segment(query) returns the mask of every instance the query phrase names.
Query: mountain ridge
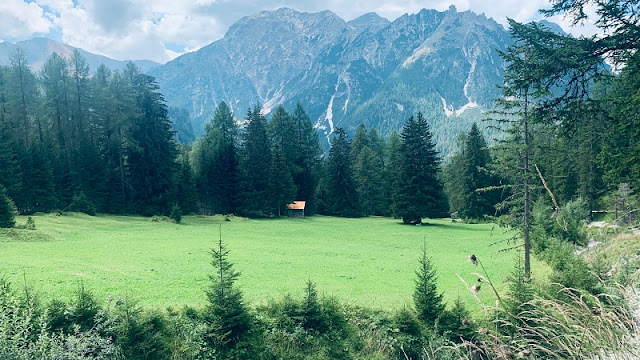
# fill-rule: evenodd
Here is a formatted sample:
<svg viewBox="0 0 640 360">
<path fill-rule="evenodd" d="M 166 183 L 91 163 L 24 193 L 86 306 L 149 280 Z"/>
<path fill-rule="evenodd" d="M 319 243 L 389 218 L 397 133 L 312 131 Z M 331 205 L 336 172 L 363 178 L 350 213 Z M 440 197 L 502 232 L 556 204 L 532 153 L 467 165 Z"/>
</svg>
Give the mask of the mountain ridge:
<svg viewBox="0 0 640 360">
<path fill-rule="evenodd" d="M 445 153 L 454 145 L 457 133 L 452 136 L 446 126 L 453 122 L 463 122 L 467 125 L 481 117 L 475 109 L 489 108 L 500 92 L 494 85 L 502 81 L 503 63 L 496 50 L 503 50 L 512 42 L 507 31 L 493 19 L 469 11 L 459 12 L 453 6 L 445 11 L 424 9 L 415 14 L 406 14 L 390 22 L 374 13 L 365 14 L 348 22 L 329 11 L 306 13 L 287 8 L 261 12 L 241 19 L 229 28 L 224 37 L 193 53 L 183 55 L 150 72 L 158 81 L 169 105 L 188 109 L 194 119 L 194 131 L 201 133 L 219 101 L 227 102 L 238 118 L 242 118 L 247 108 L 261 102 L 265 114 L 280 104 L 291 110 L 299 100 L 306 109 L 315 125 L 328 138 L 338 125 L 352 132 L 361 122 L 385 135 L 399 129 L 410 115 L 422 110 L 429 119 Z M 457 130 L 469 131 L 458 125 Z"/>
<path fill-rule="evenodd" d="M 40 70 L 49 56 L 54 52 L 65 58 L 69 58 L 76 48 L 83 56 L 93 72 L 99 65 L 103 64 L 112 69 L 123 69 L 129 61 L 131 61 L 139 67 L 143 72 L 147 72 L 155 67 L 163 65 L 150 60 L 116 60 L 102 55 L 96 54 L 47 38 L 33 38 L 33 39 L 21 41 L 15 43 L 5 42 L 0 43 L 0 65 L 8 65 L 10 62 L 10 56 L 13 50 L 19 47 L 23 50 L 31 67 L 35 70 Z"/>
</svg>

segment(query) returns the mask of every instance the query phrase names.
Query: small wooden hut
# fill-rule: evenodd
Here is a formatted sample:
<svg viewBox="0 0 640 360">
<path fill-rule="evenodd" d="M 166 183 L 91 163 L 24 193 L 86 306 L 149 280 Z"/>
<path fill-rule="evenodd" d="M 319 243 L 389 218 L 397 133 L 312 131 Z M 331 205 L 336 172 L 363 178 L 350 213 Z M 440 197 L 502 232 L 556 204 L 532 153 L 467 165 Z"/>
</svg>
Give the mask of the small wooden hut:
<svg viewBox="0 0 640 360">
<path fill-rule="evenodd" d="M 304 213 L 306 204 L 306 201 L 295 201 L 292 203 L 287 205 L 288 216 L 291 218 L 303 218 L 305 217 Z"/>
</svg>

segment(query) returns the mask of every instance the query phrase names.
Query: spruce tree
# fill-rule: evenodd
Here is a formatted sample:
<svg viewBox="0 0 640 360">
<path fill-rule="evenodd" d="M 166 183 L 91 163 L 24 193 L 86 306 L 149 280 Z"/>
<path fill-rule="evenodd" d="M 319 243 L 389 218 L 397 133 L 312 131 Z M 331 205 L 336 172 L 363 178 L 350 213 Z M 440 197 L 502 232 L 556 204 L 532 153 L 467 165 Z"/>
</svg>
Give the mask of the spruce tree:
<svg viewBox="0 0 640 360">
<path fill-rule="evenodd" d="M 17 215 L 17 211 L 13 202 L 7 195 L 6 191 L 4 186 L 0 185 L 0 228 L 12 228 L 15 224 L 15 216 Z"/>
<path fill-rule="evenodd" d="M 347 137 L 346 131 L 341 128 L 336 128 L 334 134 L 328 158 L 325 164 L 323 178 L 321 185 L 322 201 L 322 206 L 323 210 L 326 214 L 339 216 L 354 217 L 361 215 L 359 200 L 353 170 L 350 148 L 351 144 Z"/>
<path fill-rule="evenodd" d="M 462 192 L 463 196 L 462 203 L 459 213 L 460 217 L 467 219 L 481 219 L 486 215 L 492 215 L 494 212 L 494 205 L 500 200 L 496 198 L 496 191 L 485 191 L 487 187 L 498 184 L 492 180 L 487 167 L 491 160 L 485 139 L 480 132 L 476 124 L 474 123 L 466 138 L 463 156 L 463 162 L 464 169 L 462 174 Z"/>
<path fill-rule="evenodd" d="M 384 198 L 386 199 L 385 204 L 385 215 L 389 216 L 393 214 L 392 207 L 393 209 L 393 194 L 398 183 L 399 173 L 400 150 L 401 142 L 400 138 L 396 131 L 393 131 L 389 136 L 385 148 L 384 157 Z"/>
<path fill-rule="evenodd" d="M 358 195 L 362 211 L 364 216 L 375 215 L 384 215 L 385 200 L 384 195 L 383 170 L 383 166 L 379 156 L 374 153 L 368 146 L 364 146 L 359 153 L 355 160 L 354 173 L 357 185 Z"/>
<path fill-rule="evenodd" d="M 422 255 L 420 259 L 420 266 L 416 272 L 417 276 L 415 290 L 413 296 L 414 304 L 418 315 L 418 319 L 422 321 L 424 325 L 430 328 L 434 328 L 436 320 L 440 318 L 444 311 L 445 305 L 443 302 L 443 295 L 437 291 L 437 278 L 435 270 L 427 254 L 426 247 L 422 247 Z"/>
<path fill-rule="evenodd" d="M 306 201 L 305 214 L 313 214 L 316 210 L 316 191 L 320 177 L 321 170 L 322 152 L 319 141 L 317 132 L 300 102 L 298 102 L 296 108 L 291 117 L 295 128 L 295 135 L 296 140 L 295 151 L 295 156 L 293 174 L 293 180 L 297 189 L 296 200 Z"/>
<path fill-rule="evenodd" d="M 271 148 L 266 128 L 266 119 L 261 113 L 261 109 L 260 105 L 255 105 L 253 109 L 249 109 L 247 117 L 247 122 L 246 131 L 244 135 L 244 146 L 241 152 L 242 155 L 240 163 L 241 171 L 241 204 L 238 210 L 242 215 L 251 216 L 264 217 L 272 215 L 272 205 L 270 192 L 271 188 L 271 163 L 272 159 Z"/>
<path fill-rule="evenodd" d="M 273 213 L 280 217 L 286 208 L 286 205 L 296 200 L 297 188 L 294 183 L 293 175 L 301 170 L 296 169 L 296 161 L 298 146 L 298 142 L 296 138 L 296 127 L 291 116 L 286 111 L 281 104 L 275 110 L 268 125 L 268 130 L 269 136 L 272 141 L 271 180 L 271 189 L 272 201 L 274 205 Z"/>
<path fill-rule="evenodd" d="M 125 76 L 132 80 L 136 105 L 139 112 L 137 116 L 133 118 L 130 135 L 130 144 L 127 149 L 128 171 L 130 175 L 128 181 L 132 189 L 134 211 L 145 215 L 164 214 L 170 212 L 170 196 L 173 192 L 175 174 L 178 169 L 176 158 L 178 154 L 173 132 L 170 125 L 165 101 L 154 78 L 150 76 L 140 73 L 136 66 L 130 62 L 125 71 Z"/>
<path fill-rule="evenodd" d="M 394 214 L 403 219 L 404 224 L 420 224 L 423 217 L 437 217 L 446 214 L 446 206 L 444 193 L 442 185 L 438 177 L 440 161 L 428 124 L 421 112 L 415 117 L 411 116 L 403 128 L 400 136 L 402 140 L 400 152 L 398 181 L 394 193 Z"/>
<path fill-rule="evenodd" d="M 247 359 L 257 357 L 251 346 L 252 333 L 254 329 L 253 321 L 242 299 L 242 294 L 235 284 L 240 274 L 233 269 L 233 264 L 229 259 L 229 251 L 220 238 L 218 244 L 212 251 L 212 264 L 215 270 L 210 277 L 211 285 L 207 292 L 208 302 L 205 315 L 207 323 L 207 330 L 205 336 L 206 343 L 210 349 L 214 350 L 213 354 L 216 358 L 225 359 Z"/>
<path fill-rule="evenodd" d="M 228 106 L 225 102 L 221 102 L 215 110 L 211 127 L 207 127 L 207 131 L 213 133 L 213 142 L 207 145 L 212 146 L 212 173 L 208 178 L 211 183 L 209 184 L 213 202 L 213 208 L 214 212 L 224 214 L 233 214 L 236 210 L 239 175 L 238 162 L 238 142 L 239 130 L 233 114 Z"/>
<path fill-rule="evenodd" d="M 287 204 L 291 203 L 295 200 L 296 192 L 296 188 L 292 177 L 286 162 L 285 157 L 282 153 L 279 148 L 275 147 L 272 151 L 272 155 L 270 173 L 270 177 L 271 181 L 270 186 L 270 193 L 273 205 L 273 213 L 278 216 L 283 215 L 286 209 Z"/>
<path fill-rule="evenodd" d="M 181 209 L 184 214 L 196 213 L 198 209 L 197 202 L 197 196 L 195 178 L 189 161 L 187 152 L 183 152 L 180 157 L 180 169 L 177 175 L 175 194 L 176 192 L 175 198 Z"/>
</svg>

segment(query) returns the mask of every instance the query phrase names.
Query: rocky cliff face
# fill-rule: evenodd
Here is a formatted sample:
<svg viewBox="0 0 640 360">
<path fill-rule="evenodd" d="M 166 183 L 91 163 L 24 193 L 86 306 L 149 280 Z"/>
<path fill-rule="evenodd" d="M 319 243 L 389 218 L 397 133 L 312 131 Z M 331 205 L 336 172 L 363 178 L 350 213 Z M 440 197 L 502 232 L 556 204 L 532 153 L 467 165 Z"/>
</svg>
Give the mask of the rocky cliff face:
<svg viewBox="0 0 640 360">
<path fill-rule="evenodd" d="M 447 11 L 423 10 L 417 14 L 405 15 L 391 22 L 372 13 L 347 22 L 330 12 L 302 13 L 289 9 L 262 12 L 242 19 L 232 26 L 223 38 L 193 53 L 186 54 L 150 72 L 158 81 L 169 105 L 183 107 L 192 112 L 195 132 L 201 132 L 219 102 L 224 101 L 230 105 L 238 118 L 243 118 L 248 107 L 260 101 L 266 114 L 280 103 L 291 109 L 299 100 L 327 138 L 338 125 L 352 131 L 361 122 L 385 135 L 400 128 L 411 114 L 421 111 L 430 119 L 436 138 L 445 152 L 452 146 L 459 131 L 468 131 L 470 121 L 479 119 L 480 109 L 491 106 L 492 99 L 500 94 L 495 85 L 503 79 L 503 64 L 496 50 L 506 48 L 511 41 L 505 29 L 493 20 L 469 11 L 459 13 L 452 7 Z"/>
</svg>

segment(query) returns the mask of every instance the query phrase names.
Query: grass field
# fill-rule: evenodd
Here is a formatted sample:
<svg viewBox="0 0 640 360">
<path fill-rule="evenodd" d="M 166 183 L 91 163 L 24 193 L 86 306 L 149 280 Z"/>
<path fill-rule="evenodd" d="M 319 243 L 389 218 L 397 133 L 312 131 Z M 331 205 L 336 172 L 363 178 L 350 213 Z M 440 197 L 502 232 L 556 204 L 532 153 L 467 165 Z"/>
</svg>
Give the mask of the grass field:
<svg viewBox="0 0 640 360">
<path fill-rule="evenodd" d="M 429 221 L 429 225 L 413 226 L 401 225 L 398 220 L 383 218 L 347 219 L 317 216 L 304 219 L 279 219 L 249 220 L 237 218 L 227 221 L 220 217 L 186 216 L 179 225 L 164 221 L 156 222 L 144 217 L 106 216 L 92 217 L 80 214 L 62 216 L 46 215 L 34 216 L 37 230 L 0 230 L 0 276 L 5 276 L 16 286 L 21 286 L 25 281 L 46 300 L 56 296 L 69 298 L 81 282 L 103 300 L 107 295 L 130 296 L 146 306 L 161 306 L 202 305 L 206 300 L 204 292 L 208 285 L 208 276 L 212 271 L 210 250 L 218 238 L 221 223 L 223 240 L 231 251 L 230 258 L 242 273 L 239 282 L 247 302 L 254 305 L 288 294 L 301 297 L 306 281 L 310 279 L 316 283 L 320 293 L 336 296 L 344 302 L 382 309 L 395 309 L 411 304 L 414 281 L 423 242 L 437 270 L 440 288 L 448 302 L 460 295 L 473 310 L 474 300 L 456 274 L 460 275 L 472 285 L 477 281 L 472 273 L 480 270 L 466 260 L 471 252 L 479 256 L 494 283 L 501 283 L 513 268 L 516 252 L 497 252 L 501 248 L 488 245 L 505 237 L 500 230 L 493 230 L 490 224 L 470 225 L 444 220 Z M 533 273 L 544 274 L 549 271 L 546 265 L 533 261 Z M 492 303 L 493 298 L 486 286 L 478 293 L 485 302 Z M 26 217 L 18 217 L 18 224 L 26 223 Z"/>
</svg>

